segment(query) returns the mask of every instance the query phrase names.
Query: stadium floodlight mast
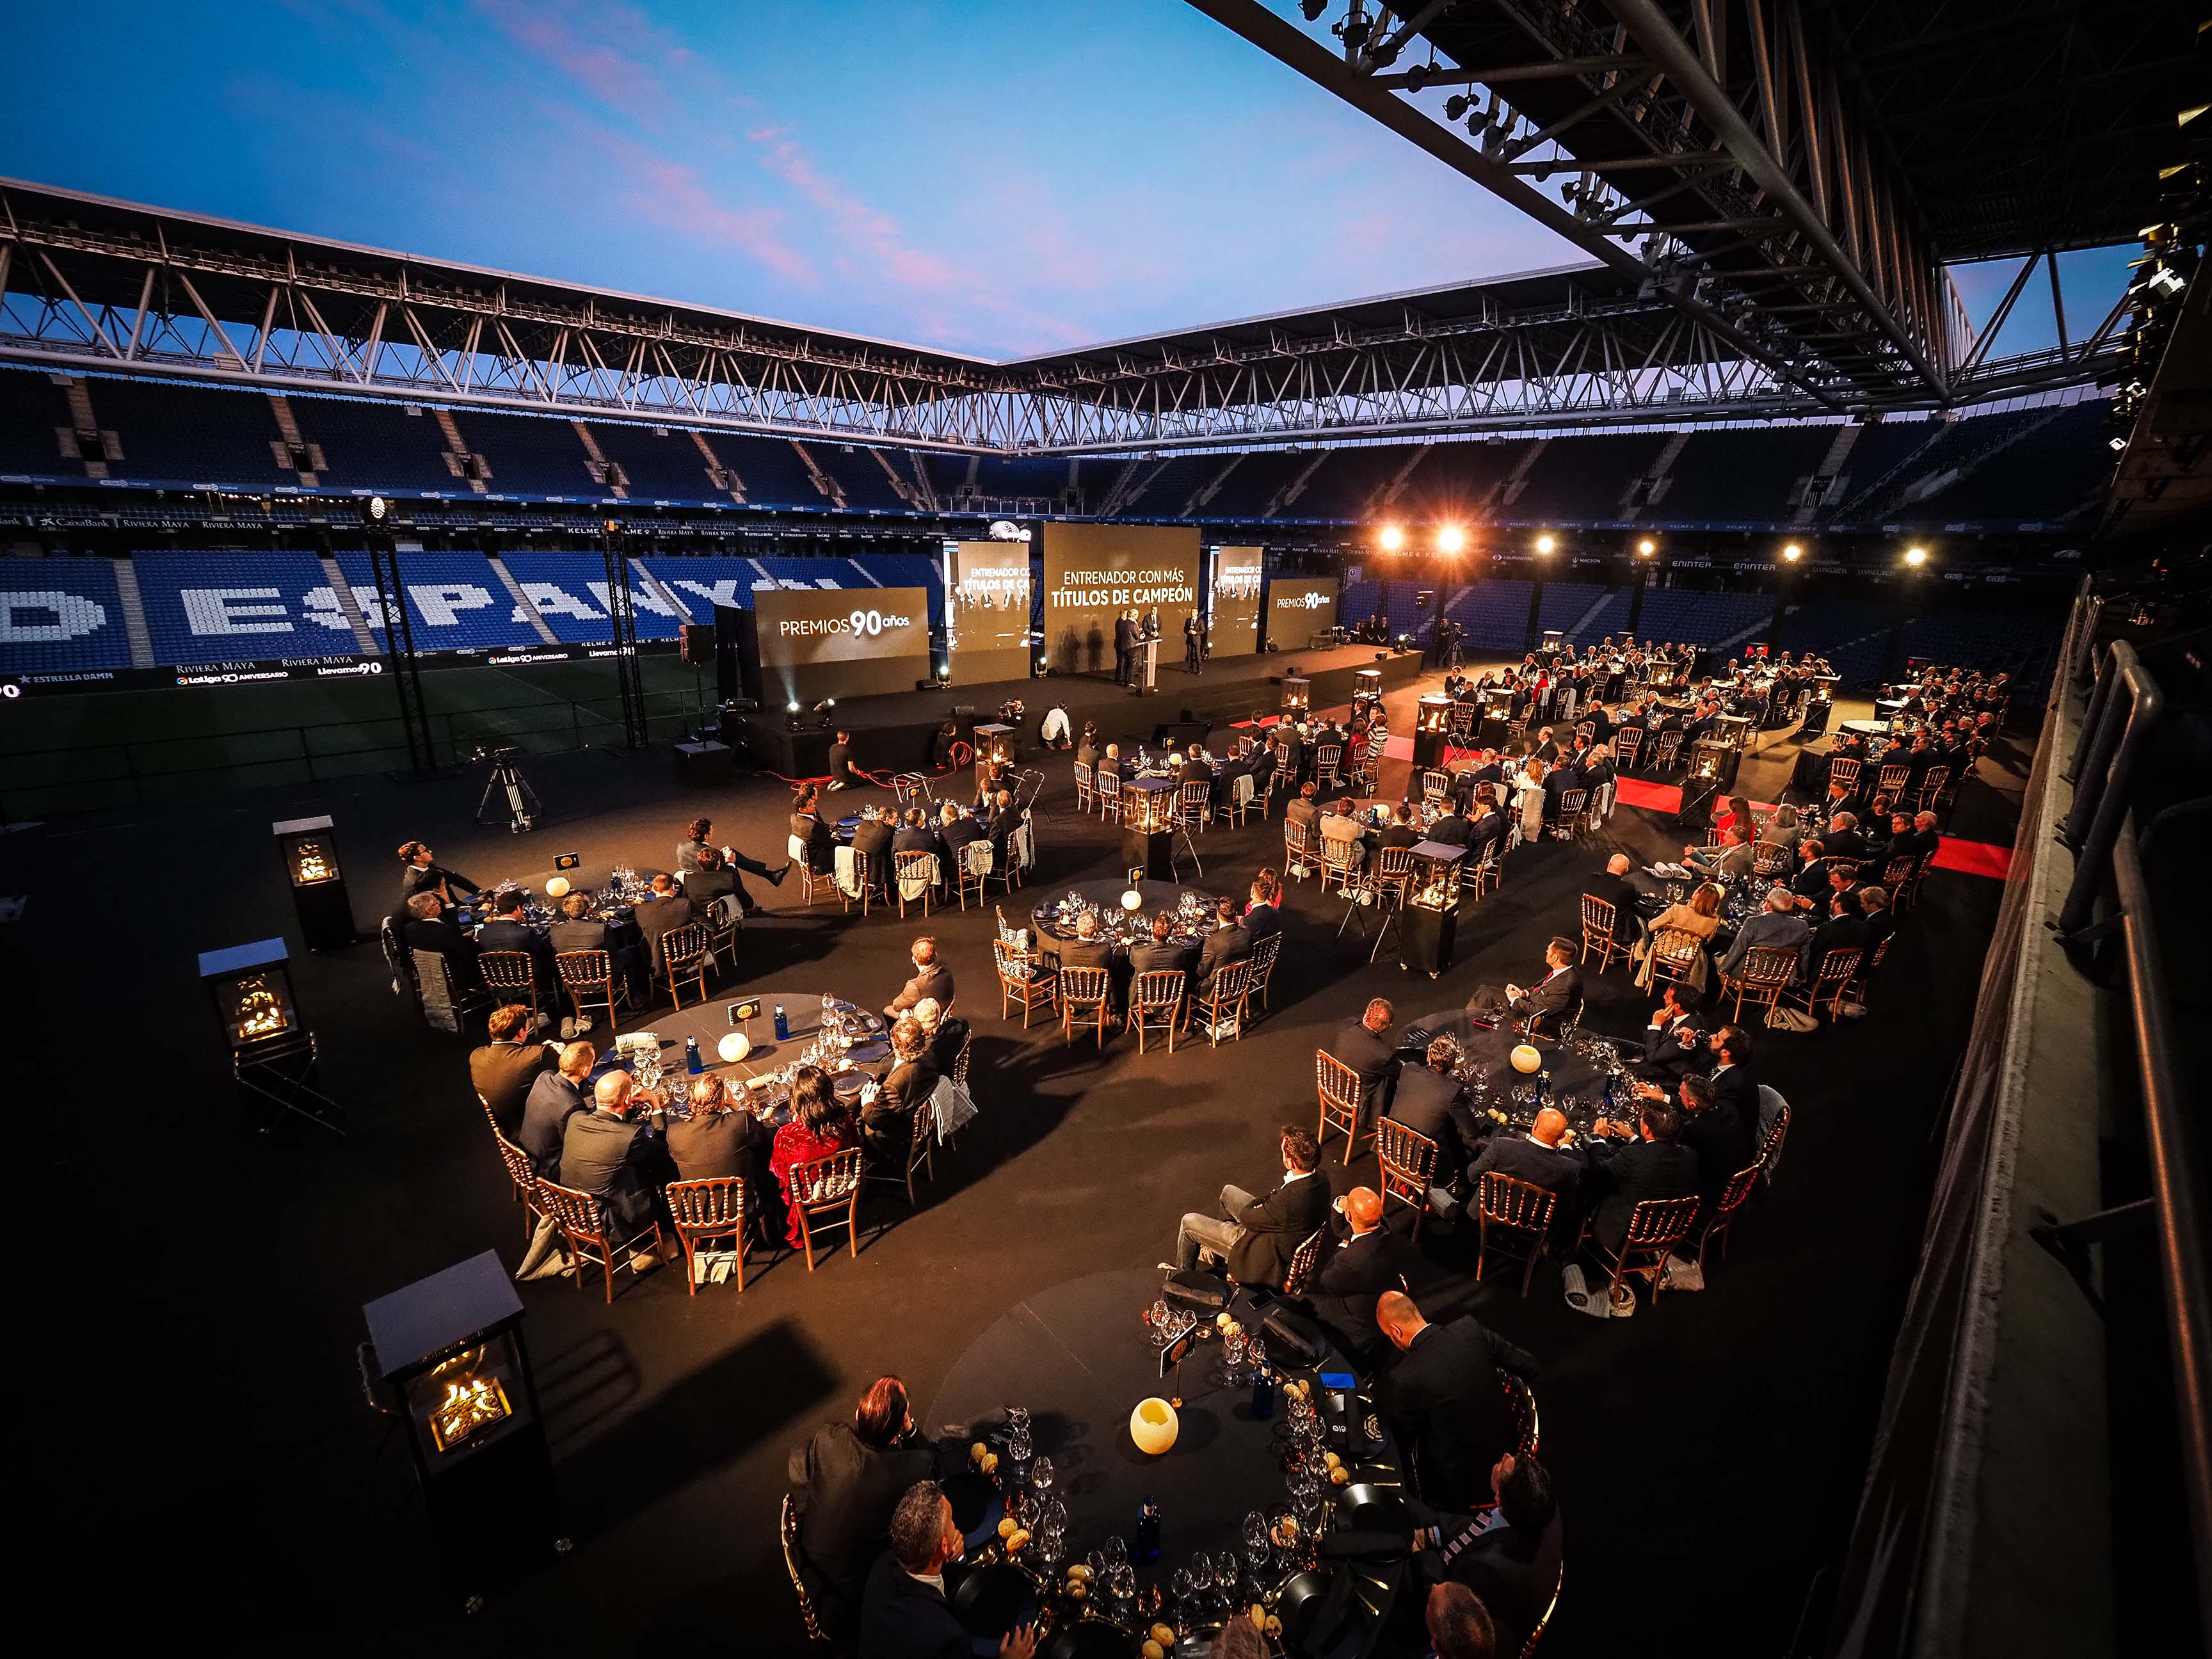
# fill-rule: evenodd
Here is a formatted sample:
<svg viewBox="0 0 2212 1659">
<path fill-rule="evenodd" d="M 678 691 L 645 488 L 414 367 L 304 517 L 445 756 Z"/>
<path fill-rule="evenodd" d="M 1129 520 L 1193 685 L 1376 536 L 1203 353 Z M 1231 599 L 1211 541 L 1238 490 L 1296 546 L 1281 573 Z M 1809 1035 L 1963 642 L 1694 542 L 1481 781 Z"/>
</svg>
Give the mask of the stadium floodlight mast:
<svg viewBox="0 0 2212 1659">
<path fill-rule="evenodd" d="M 1396 525 L 1386 525 L 1381 530 L 1378 536 L 1378 541 L 1381 547 L 1387 551 L 1397 551 L 1403 546 L 1405 538 L 1403 531 Z"/>
<path fill-rule="evenodd" d="M 1437 535 L 1436 543 L 1438 550 L 1447 555 L 1456 555 L 1463 550 L 1466 541 L 1465 532 L 1460 526 L 1448 525 L 1440 529 Z"/>
</svg>

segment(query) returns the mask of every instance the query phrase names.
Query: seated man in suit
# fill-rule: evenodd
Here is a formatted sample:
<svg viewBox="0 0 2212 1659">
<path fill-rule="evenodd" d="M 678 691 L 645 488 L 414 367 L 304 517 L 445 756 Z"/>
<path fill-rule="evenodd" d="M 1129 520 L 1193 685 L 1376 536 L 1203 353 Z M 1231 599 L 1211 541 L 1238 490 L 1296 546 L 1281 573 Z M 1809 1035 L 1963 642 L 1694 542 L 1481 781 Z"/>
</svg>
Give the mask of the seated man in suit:
<svg viewBox="0 0 2212 1659">
<path fill-rule="evenodd" d="M 823 874 L 834 870 L 835 835 L 820 805 L 820 787 L 811 783 L 803 787 L 796 796 L 789 819 L 790 835 L 804 847 L 807 867 L 816 874 Z"/>
<path fill-rule="evenodd" d="M 1528 988 L 1509 983 L 1501 991 L 1494 986 L 1480 986 L 1467 1006 L 1470 1019 L 1492 1025 L 1500 1013 L 1509 1014 L 1517 1022 L 1527 1022 L 1533 1034 L 1556 1037 L 1565 1022 L 1580 1010 L 1583 1000 L 1583 979 L 1573 961 L 1578 948 L 1574 940 L 1554 936 L 1546 950 L 1547 976 Z"/>
<path fill-rule="evenodd" d="M 915 938 L 910 949 L 910 957 L 915 971 L 883 1012 L 886 1018 L 895 1018 L 909 1011 L 925 997 L 934 999 L 941 1008 L 949 1008 L 954 1000 L 955 990 L 952 973 L 939 959 L 934 937 L 925 935 Z"/>
<path fill-rule="evenodd" d="M 1748 951 L 1756 946 L 1780 947 L 1797 951 L 1805 945 L 1808 932 L 1806 922 L 1795 913 L 1797 903 L 1789 890 L 1778 886 L 1769 891 L 1761 912 L 1745 921 L 1719 965 L 1723 980 L 1737 977 Z"/>
<path fill-rule="evenodd" d="M 1816 904 L 1812 910 L 1813 929 L 1800 950 L 1798 973 L 1800 981 L 1810 986 L 1817 979 L 1830 953 L 1848 951 L 1865 951 L 1871 935 L 1850 881 L 1839 869 L 1831 871 L 1831 894 L 1826 905 Z"/>
<path fill-rule="evenodd" d="M 1638 1076 L 1650 1082 L 1668 1083 L 1690 1071 L 1701 1069 L 1706 1062 L 1706 1032 L 1697 1014 L 1703 995 L 1695 987 L 1671 981 L 1644 1030 L 1643 1059 L 1632 1067 Z"/>
<path fill-rule="evenodd" d="M 1480 1225 L 1480 1188 L 1484 1175 L 1496 1172 L 1559 1194 L 1553 1213 L 1553 1231 L 1562 1231 L 1587 1164 L 1583 1156 L 1562 1145 L 1570 1126 L 1564 1114 L 1553 1107 L 1541 1108 L 1525 1135 L 1500 1128 L 1486 1139 L 1466 1171 L 1470 1191 L 1464 1212 L 1469 1223 Z"/>
<path fill-rule="evenodd" d="M 940 811 L 939 837 L 945 845 L 948 871 L 956 869 L 965 857 L 965 848 L 974 842 L 988 839 L 985 826 L 957 803 L 949 800 L 943 803 Z"/>
<path fill-rule="evenodd" d="M 789 867 L 789 861 L 774 870 L 744 854 L 727 843 L 716 846 L 711 840 L 714 827 L 711 820 L 702 816 L 688 823 L 685 841 L 678 843 L 672 869 L 688 885 L 693 870 L 706 867 L 697 855 L 712 847 L 719 854 L 720 866 L 728 872 L 748 913 L 757 908 L 738 878 L 738 872 L 749 873 L 780 886 Z"/>
<path fill-rule="evenodd" d="M 1374 1353 L 1381 1342 L 1376 1305 L 1383 1291 L 1400 1289 L 1407 1252 L 1383 1224 L 1382 1198 L 1372 1188 L 1357 1186 L 1346 1195 L 1340 1212 L 1332 1213 L 1314 1273 L 1308 1283 L 1307 1299 L 1318 1318 L 1342 1340 L 1348 1353 L 1359 1357 Z"/>
<path fill-rule="evenodd" d="M 1634 1207 L 1643 1201 L 1695 1195 L 1699 1189 L 1700 1170 L 1697 1153 L 1679 1143 L 1681 1120 L 1678 1109 L 1664 1097 L 1642 1100 L 1636 1125 L 1601 1118 L 1593 1127 L 1589 1172 L 1583 1182 L 1593 1237 L 1608 1250 L 1620 1250 Z"/>
<path fill-rule="evenodd" d="M 928 1480 L 935 1466 L 935 1452 L 915 1431 L 903 1382 L 896 1376 L 882 1376 L 863 1393 L 851 1422 L 826 1423 L 789 1457 L 787 1471 L 799 1530 L 795 1550 L 799 1572 L 817 1612 L 836 1638 L 851 1632 L 859 1619 L 862 1590 L 873 1562 L 889 1548 L 891 1517 L 902 1496 L 916 1482 Z"/>
<path fill-rule="evenodd" d="M 659 940 L 670 931 L 702 919 L 702 907 L 696 905 L 678 890 L 672 878 L 665 873 L 653 877 L 648 897 L 635 908 L 634 917 L 643 937 L 650 959 L 657 966 L 659 962 Z"/>
<path fill-rule="evenodd" d="M 530 1158 L 534 1173 L 542 1180 L 556 1180 L 560 1170 L 568 1119 L 592 1109 L 587 1085 L 598 1055 L 590 1042 L 570 1042 L 559 1048 L 556 1068 L 538 1074 L 526 1097 L 514 1143 Z M 565 1247 L 556 1220 L 550 1212 L 541 1216 L 516 1277 L 520 1280 L 567 1271 Z"/>
<path fill-rule="evenodd" d="M 1209 808 L 1216 811 L 1234 799 L 1237 780 L 1249 776 L 1255 777 L 1253 787 L 1255 801 L 1262 786 L 1255 777 L 1256 757 L 1241 755 L 1232 750 L 1209 779 Z"/>
<path fill-rule="evenodd" d="M 528 955 L 539 995 L 550 1002 L 557 1000 L 558 988 L 550 941 L 525 922 L 525 897 L 520 888 L 504 886 L 495 894 L 490 903 L 495 915 L 478 929 L 476 942 L 479 951 L 517 951 Z"/>
<path fill-rule="evenodd" d="M 945 1589 L 944 1569 L 964 1553 L 964 1540 L 950 1503 L 936 1481 L 925 1480 L 910 1487 L 896 1502 L 890 1523 L 890 1547 L 870 1568 L 862 1595 L 857 1659 L 965 1659 L 975 1650 L 974 1639 L 950 1608 Z M 1031 1626 L 1021 1625 L 1003 1638 L 999 1646 L 1000 1659 L 1033 1659 L 1036 1641 Z"/>
<path fill-rule="evenodd" d="M 1311 830 L 1320 815 L 1316 799 L 1316 786 L 1310 781 L 1300 785 L 1297 796 L 1289 802 L 1285 809 L 1285 821 L 1300 824 Z M 1316 840 L 1318 851 L 1318 837 L 1316 834 Z"/>
<path fill-rule="evenodd" d="M 1012 869 L 1016 859 L 1013 839 L 1023 825 L 1023 815 L 1016 806 L 1010 791 L 1001 790 L 996 794 L 986 830 L 988 838 L 992 844 L 996 868 L 1002 872 Z"/>
<path fill-rule="evenodd" d="M 1453 1038 L 1443 1035 L 1430 1041 L 1424 1063 L 1408 1060 L 1401 1064 L 1386 1116 L 1425 1137 L 1438 1148 L 1433 1182 L 1437 1186 L 1451 1185 L 1466 1163 L 1469 1152 L 1480 1142 L 1490 1125 L 1466 1103 L 1462 1086 L 1450 1069 L 1458 1052 Z"/>
<path fill-rule="evenodd" d="M 447 914 L 436 890 L 418 891 L 406 902 L 410 916 L 403 933 L 403 940 L 410 949 L 434 953 L 445 958 L 454 988 L 458 991 L 474 988 L 480 981 L 476 961 L 480 950 L 475 939 L 464 933 Z"/>
<path fill-rule="evenodd" d="M 827 751 L 828 789 L 834 792 L 853 787 L 862 781 L 856 776 L 852 765 L 850 733 L 841 729 L 835 735 L 835 741 Z"/>
<path fill-rule="evenodd" d="M 1173 920 L 1166 911 L 1155 914 L 1151 927 L 1151 939 L 1131 946 L 1128 961 L 1132 975 L 1156 972 L 1173 971 L 1182 975 L 1187 994 L 1190 975 L 1199 959 L 1199 949 L 1194 943 L 1175 937 Z"/>
<path fill-rule="evenodd" d="M 938 878 L 940 884 L 945 879 L 949 867 L 949 851 L 942 837 L 930 823 L 926 811 L 919 806 L 908 809 L 904 823 L 896 830 L 891 848 L 895 862 L 898 855 L 911 853 L 927 853 L 937 860 Z"/>
<path fill-rule="evenodd" d="M 1564 1542 L 1552 1478 L 1534 1456 L 1508 1450 L 1491 1468 L 1488 1484 L 1496 1505 L 1487 1515 L 1444 1517 L 1416 1531 L 1415 1567 L 1422 1581 L 1463 1589 L 1476 1596 L 1496 1626 L 1496 1652 L 1502 1656 L 1521 1652 L 1548 1611 L 1559 1584 Z"/>
<path fill-rule="evenodd" d="M 1733 824 L 1723 831 L 1719 844 L 1711 847 L 1685 847 L 1681 861 L 1699 875 L 1712 877 L 1725 884 L 1751 874 L 1753 857 L 1744 827 Z"/>
<path fill-rule="evenodd" d="M 637 1087 L 629 1072 L 613 1069 L 601 1077 L 594 1087 L 595 1109 L 568 1117 L 563 1130 L 558 1184 L 599 1197 L 607 1214 L 610 1242 L 619 1246 L 647 1228 L 665 1206 L 664 1190 L 678 1176 L 663 1140 L 639 1121 L 639 1113 L 664 1104 L 662 1096 Z M 630 1258 L 631 1267 L 641 1272 L 659 1265 L 660 1257 L 650 1249 L 639 1249 Z"/>
<path fill-rule="evenodd" d="M 1889 890 L 1877 884 L 1861 888 L 1856 892 L 1857 903 L 1866 921 L 1868 933 L 1862 965 L 1862 973 L 1870 967 L 1883 942 L 1894 934 L 1897 926 Z"/>
<path fill-rule="evenodd" d="M 1182 1218 L 1174 1263 L 1160 1263 L 1164 1270 L 1190 1271 L 1203 1261 L 1226 1261 L 1231 1277 L 1239 1284 L 1281 1290 L 1292 1257 L 1301 1243 L 1328 1222 L 1332 1200 L 1326 1178 L 1319 1173 L 1320 1149 L 1313 1135 L 1297 1126 L 1284 1125 L 1279 1143 L 1284 1174 L 1279 1187 L 1261 1199 L 1232 1184 L 1224 1186 L 1219 1196 L 1219 1216 L 1189 1212 Z"/>
<path fill-rule="evenodd" d="M 860 820 L 854 828 L 851 845 L 856 859 L 865 855 L 869 864 L 869 880 L 887 883 L 891 875 L 892 828 L 875 805 L 870 804 L 860 808 Z"/>
<path fill-rule="evenodd" d="M 1362 1134 L 1386 1109 L 1395 1081 L 1400 1057 L 1400 1044 L 1389 1035 L 1395 1009 L 1387 999 L 1376 998 L 1370 1001 L 1361 1018 L 1339 1027 L 1328 1039 L 1324 1051 L 1355 1073 L 1360 1087 L 1359 1127 Z"/>
<path fill-rule="evenodd" d="M 1425 837 L 1412 825 L 1413 811 L 1409 804 L 1401 802 L 1393 809 L 1392 821 L 1381 833 L 1379 843 L 1383 849 L 1396 848 L 1411 848 Z"/>
<path fill-rule="evenodd" d="M 1428 1322 L 1410 1295 L 1388 1289 L 1378 1297 L 1376 1320 L 1382 1334 L 1399 1352 L 1382 1383 L 1380 1404 L 1401 1448 L 1409 1458 L 1420 1499 L 1433 1509 L 1465 1513 L 1488 1497 L 1488 1473 L 1499 1457 L 1518 1444 L 1518 1432 L 1500 1375 L 1504 1371 L 1530 1381 L 1539 1373 L 1536 1359 L 1466 1315 L 1437 1326 Z"/>
<path fill-rule="evenodd" d="M 1105 746 L 1103 757 L 1096 763 L 1095 775 L 1120 778 L 1125 775 L 1125 769 L 1117 744 L 1109 743 Z"/>
<path fill-rule="evenodd" d="M 1212 785 L 1215 781 L 1215 771 L 1205 757 L 1200 743 L 1193 742 L 1187 746 L 1184 758 L 1177 772 L 1178 783 L 1198 781 Z"/>
<path fill-rule="evenodd" d="M 1222 968 L 1250 957 L 1253 941 L 1249 932 L 1237 919 L 1235 900 L 1224 896 L 1217 902 L 1216 929 L 1204 937 L 1192 977 L 1194 995 L 1202 999 L 1211 995 Z"/>
<path fill-rule="evenodd" d="M 471 1080 L 502 1135 L 513 1141 L 521 1123 L 526 1099 L 539 1074 L 554 1067 L 556 1060 L 548 1045 L 529 1040 L 532 1024 L 532 1010 L 525 1005 L 508 1005 L 494 1009 L 488 1019 L 489 1043 L 472 1051 L 469 1060 Z"/>
<path fill-rule="evenodd" d="M 401 898 L 403 907 L 418 893 L 428 890 L 435 892 L 445 905 L 453 905 L 481 890 L 477 884 L 461 873 L 437 864 L 431 848 L 424 842 L 412 840 L 402 844 L 398 852 L 404 866 Z"/>
<path fill-rule="evenodd" d="M 1453 846 L 1469 846 L 1471 838 L 1471 827 L 1468 820 L 1456 810 L 1449 808 L 1428 830 L 1425 838 L 1441 844 Z"/>
<path fill-rule="evenodd" d="M 1617 944 L 1630 945 L 1644 931 L 1644 921 L 1639 906 L 1640 894 L 1629 879 L 1633 862 L 1626 854 L 1614 854 L 1608 860 L 1602 873 L 1593 877 L 1583 890 L 1586 896 L 1600 899 L 1613 909 L 1613 936 Z"/>
<path fill-rule="evenodd" d="M 1719 1098 L 1712 1079 L 1693 1074 L 1684 1077 L 1676 1086 L 1675 1099 L 1680 1116 L 1680 1144 L 1698 1156 L 1699 1225 L 1711 1222 L 1730 1179 L 1755 1162 L 1759 1147 L 1756 1097 L 1747 1117 L 1738 1107 L 1735 1096 L 1724 1102 Z M 1638 1095 L 1657 1091 L 1658 1085 L 1638 1085 Z"/>
<path fill-rule="evenodd" d="M 1856 812 L 1846 810 L 1832 813 L 1822 839 L 1827 856 L 1863 861 L 1872 856 L 1872 847 L 1859 828 Z"/>
<path fill-rule="evenodd" d="M 562 919 L 554 922 L 548 932 L 549 943 L 556 955 L 577 951 L 608 950 L 608 927 L 592 913 L 592 895 L 587 891 L 574 890 L 561 900 Z"/>
<path fill-rule="evenodd" d="M 909 1015 L 898 1018 L 890 1036 L 895 1063 L 881 1082 L 866 1085 L 860 1097 L 860 1127 L 872 1159 L 888 1169 L 902 1169 L 911 1146 L 915 1112 L 927 1110 L 940 1075 L 932 1058 L 930 1044 L 918 1021 Z"/>
<path fill-rule="evenodd" d="M 1352 816 L 1353 804 L 1348 797 L 1339 799 L 1332 809 L 1322 816 L 1316 827 L 1317 842 L 1327 850 L 1328 858 L 1349 872 L 1358 872 L 1367 861 L 1363 823 Z"/>
<path fill-rule="evenodd" d="M 726 896 L 735 900 L 739 912 L 747 917 L 763 913 L 763 908 L 751 899 L 735 870 L 725 864 L 719 848 L 703 846 L 694 856 L 693 867 L 684 874 L 681 890 L 692 903 L 697 920 L 707 921 L 714 901 Z"/>
<path fill-rule="evenodd" d="M 1708 1043 L 1715 1062 L 1709 1074 L 1717 1101 L 1734 1109 L 1744 1121 L 1756 1129 L 1761 1117 L 1757 1080 L 1750 1068 L 1753 1043 L 1749 1033 L 1741 1026 L 1731 1024 L 1720 1026 L 1712 1033 Z"/>
</svg>

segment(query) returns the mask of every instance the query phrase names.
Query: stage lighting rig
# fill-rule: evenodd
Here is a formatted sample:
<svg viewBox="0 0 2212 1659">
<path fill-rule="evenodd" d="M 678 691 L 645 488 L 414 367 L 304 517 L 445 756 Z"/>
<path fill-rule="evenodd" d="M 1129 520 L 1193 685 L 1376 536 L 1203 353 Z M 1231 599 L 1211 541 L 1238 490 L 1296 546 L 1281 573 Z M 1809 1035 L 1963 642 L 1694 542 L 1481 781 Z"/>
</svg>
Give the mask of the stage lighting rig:
<svg viewBox="0 0 2212 1659">
<path fill-rule="evenodd" d="M 1924 565 L 1929 556 L 1926 549 L 1917 546 L 1908 548 L 1904 555 L 1905 562 L 1909 567 L 1917 569 Z"/>
<path fill-rule="evenodd" d="M 1782 550 L 1782 556 L 1785 562 L 1794 563 L 1800 560 L 1803 550 L 1797 544 L 1793 543 L 1786 545 Z"/>
<path fill-rule="evenodd" d="M 1328 9 L 1328 0 L 1301 0 L 1301 9 L 1305 20 L 1310 22 L 1317 21 Z"/>
<path fill-rule="evenodd" d="M 1656 551 L 1655 541 L 1646 537 L 1638 542 L 1636 550 L 1639 557 L 1647 558 L 1652 557 Z"/>
</svg>

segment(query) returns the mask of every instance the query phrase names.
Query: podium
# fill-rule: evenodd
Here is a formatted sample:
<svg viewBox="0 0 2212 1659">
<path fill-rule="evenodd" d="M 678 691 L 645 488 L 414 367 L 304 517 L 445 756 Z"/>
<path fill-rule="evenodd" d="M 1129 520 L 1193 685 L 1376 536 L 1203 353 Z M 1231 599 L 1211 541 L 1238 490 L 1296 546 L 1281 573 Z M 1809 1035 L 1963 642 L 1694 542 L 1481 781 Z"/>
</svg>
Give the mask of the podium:
<svg viewBox="0 0 2212 1659">
<path fill-rule="evenodd" d="M 1157 665 L 1160 641 L 1158 636 L 1155 635 L 1139 641 L 1136 653 L 1135 672 L 1131 689 L 1135 696 L 1152 695 L 1156 690 Z"/>
</svg>

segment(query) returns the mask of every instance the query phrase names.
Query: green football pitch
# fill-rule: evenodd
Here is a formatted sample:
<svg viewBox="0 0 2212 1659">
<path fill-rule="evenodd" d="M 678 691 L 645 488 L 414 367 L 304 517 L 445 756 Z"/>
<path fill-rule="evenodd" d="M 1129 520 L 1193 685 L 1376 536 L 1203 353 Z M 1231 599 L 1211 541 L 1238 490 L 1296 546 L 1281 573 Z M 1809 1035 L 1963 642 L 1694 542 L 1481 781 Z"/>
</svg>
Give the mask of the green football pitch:
<svg viewBox="0 0 2212 1659">
<path fill-rule="evenodd" d="M 240 788 L 404 769 L 409 759 L 391 682 L 384 678 L 26 696 L 0 708 L 0 811 L 9 822 L 167 799 L 203 798 Z M 543 753 L 622 741 L 620 697 L 611 663 L 572 661 L 507 667 L 469 666 L 428 670 L 420 677 L 440 763 L 465 759 L 479 745 L 509 744 Z M 713 676 L 668 655 L 640 659 L 650 738 L 666 742 L 692 724 L 715 699 Z"/>
</svg>

